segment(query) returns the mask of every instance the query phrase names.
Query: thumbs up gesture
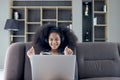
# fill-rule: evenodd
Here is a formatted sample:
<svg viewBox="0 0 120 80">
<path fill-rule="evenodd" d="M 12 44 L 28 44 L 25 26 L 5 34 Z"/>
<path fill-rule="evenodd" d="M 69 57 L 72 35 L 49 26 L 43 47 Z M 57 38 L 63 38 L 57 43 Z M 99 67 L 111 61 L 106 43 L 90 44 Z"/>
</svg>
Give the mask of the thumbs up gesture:
<svg viewBox="0 0 120 80">
<path fill-rule="evenodd" d="M 68 48 L 68 46 L 66 46 L 64 50 L 64 55 L 73 55 L 73 53 L 72 49 Z"/>
</svg>

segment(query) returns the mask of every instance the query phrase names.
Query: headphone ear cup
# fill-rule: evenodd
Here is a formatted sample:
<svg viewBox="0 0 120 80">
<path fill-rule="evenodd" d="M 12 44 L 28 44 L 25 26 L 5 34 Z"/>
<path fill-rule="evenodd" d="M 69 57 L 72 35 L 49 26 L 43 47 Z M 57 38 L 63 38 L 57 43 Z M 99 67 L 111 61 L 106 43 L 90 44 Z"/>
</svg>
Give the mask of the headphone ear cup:
<svg viewBox="0 0 120 80">
<path fill-rule="evenodd" d="M 48 40 L 47 39 L 43 40 L 47 43 L 48 43 Z"/>
<path fill-rule="evenodd" d="M 64 36 L 62 36 L 61 41 L 64 42 Z"/>
</svg>

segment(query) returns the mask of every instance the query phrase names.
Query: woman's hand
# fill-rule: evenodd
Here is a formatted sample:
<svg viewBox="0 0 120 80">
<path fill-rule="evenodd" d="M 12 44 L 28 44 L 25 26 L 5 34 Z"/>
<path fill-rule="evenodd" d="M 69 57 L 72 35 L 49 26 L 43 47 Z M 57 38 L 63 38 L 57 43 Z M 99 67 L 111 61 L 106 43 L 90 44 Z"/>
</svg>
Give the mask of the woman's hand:
<svg viewBox="0 0 120 80">
<path fill-rule="evenodd" d="M 73 55 L 73 53 L 72 49 L 71 49 L 67 47 L 65 47 L 64 52 L 65 55 Z"/>
<path fill-rule="evenodd" d="M 27 51 L 27 55 L 30 59 L 31 56 L 35 54 L 35 51 L 33 47 L 32 47 Z"/>
</svg>

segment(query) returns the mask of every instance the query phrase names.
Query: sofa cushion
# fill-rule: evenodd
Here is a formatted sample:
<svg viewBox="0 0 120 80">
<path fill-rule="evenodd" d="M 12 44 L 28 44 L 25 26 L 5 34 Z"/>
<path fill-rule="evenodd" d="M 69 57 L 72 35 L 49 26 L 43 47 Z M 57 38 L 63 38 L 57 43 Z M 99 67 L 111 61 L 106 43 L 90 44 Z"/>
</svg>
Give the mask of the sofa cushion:
<svg viewBox="0 0 120 80">
<path fill-rule="evenodd" d="M 104 77 L 100 78 L 93 78 L 81 79 L 79 80 L 120 80 L 120 77 Z"/>
<path fill-rule="evenodd" d="M 76 51 L 78 66 L 78 74 L 79 78 L 87 78 L 102 77 L 116 77 L 120 76 L 120 62 L 119 53 L 118 44 L 114 43 L 106 42 L 97 42 L 95 43 L 94 41 L 94 45 L 91 41 L 91 43 L 79 43 L 77 46 Z"/>
</svg>

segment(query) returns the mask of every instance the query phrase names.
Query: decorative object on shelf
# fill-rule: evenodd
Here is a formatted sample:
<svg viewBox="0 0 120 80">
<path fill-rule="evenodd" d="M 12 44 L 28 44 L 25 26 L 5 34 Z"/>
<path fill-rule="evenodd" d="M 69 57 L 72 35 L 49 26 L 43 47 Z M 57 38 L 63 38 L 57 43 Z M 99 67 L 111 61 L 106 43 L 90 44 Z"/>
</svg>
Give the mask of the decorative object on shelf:
<svg viewBox="0 0 120 80">
<path fill-rule="evenodd" d="M 14 12 L 14 19 L 17 20 L 19 19 L 19 14 L 16 10 L 16 12 Z"/>
<path fill-rule="evenodd" d="M 88 16 L 88 10 L 89 10 L 88 6 L 88 2 L 86 0 L 85 5 L 85 16 Z"/>
<path fill-rule="evenodd" d="M 66 27 L 72 29 L 72 24 L 70 24 Z"/>
<path fill-rule="evenodd" d="M 7 19 L 4 29 L 7 30 L 14 31 L 18 31 L 19 30 L 18 27 L 18 21 L 13 19 Z"/>
<path fill-rule="evenodd" d="M 107 10 L 107 9 L 106 5 L 104 5 L 103 10 L 105 13 Z"/>
<path fill-rule="evenodd" d="M 97 25 L 97 17 L 95 17 L 93 21 L 93 24 L 96 25 Z"/>
<path fill-rule="evenodd" d="M 85 42 L 89 42 L 90 40 L 90 35 L 89 31 L 86 31 L 84 36 Z"/>
</svg>

